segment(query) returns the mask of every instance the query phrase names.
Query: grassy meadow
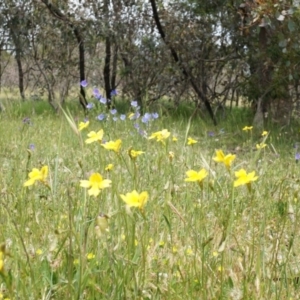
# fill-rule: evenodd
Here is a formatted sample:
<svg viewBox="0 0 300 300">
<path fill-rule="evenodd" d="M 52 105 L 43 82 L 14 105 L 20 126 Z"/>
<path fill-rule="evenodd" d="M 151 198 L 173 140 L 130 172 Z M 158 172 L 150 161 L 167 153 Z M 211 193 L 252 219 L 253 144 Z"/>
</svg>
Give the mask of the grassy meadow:
<svg viewBox="0 0 300 300">
<path fill-rule="evenodd" d="M 251 125 L 251 117 L 247 111 L 235 110 L 216 127 L 198 115 L 189 120 L 190 112 L 184 107 L 176 111 L 157 106 L 146 123 L 136 116 L 137 108 L 133 106 L 120 107 L 115 115 L 108 113 L 105 120 L 97 120 L 97 106 L 88 113 L 88 122 L 79 108 L 65 109 L 65 113 L 54 114 L 45 102 L 6 103 L 6 109 L 0 113 L 0 195 L 0 299 L 234 299 L 300 299 L 300 236 L 300 188 L 298 155 L 299 125 L 288 128 L 265 128 L 265 132 L 254 128 L 244 128 Z M 127 117 L 121 121 L 119 111 Z"/>
</svg>

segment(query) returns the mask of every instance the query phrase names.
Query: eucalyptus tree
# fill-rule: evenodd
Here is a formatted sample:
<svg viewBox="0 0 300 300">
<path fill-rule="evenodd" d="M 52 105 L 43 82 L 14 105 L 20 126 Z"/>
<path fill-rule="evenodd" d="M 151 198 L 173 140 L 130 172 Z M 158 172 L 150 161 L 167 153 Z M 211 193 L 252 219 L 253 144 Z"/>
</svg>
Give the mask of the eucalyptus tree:
<svg viewBox="0 0 300 300">
<path fill-rule="evenodd" d="M 4 0 L 0 3 L 1 19 L 1 30 L 5 38 L 5 43 L 11 46 L 7 47 L 13 53 L 17 63 L 18 71 L 19 85 L 19 89 L 20 95 L 23 100 L 25 99 L 24 86 L 24 80 L 23 59 L 25 54 L 28 49 L 29 45 L 29 38 L 28 31 L 31 25 L 31 0 L 20 1 L 14 0 Z"/>
</svg>

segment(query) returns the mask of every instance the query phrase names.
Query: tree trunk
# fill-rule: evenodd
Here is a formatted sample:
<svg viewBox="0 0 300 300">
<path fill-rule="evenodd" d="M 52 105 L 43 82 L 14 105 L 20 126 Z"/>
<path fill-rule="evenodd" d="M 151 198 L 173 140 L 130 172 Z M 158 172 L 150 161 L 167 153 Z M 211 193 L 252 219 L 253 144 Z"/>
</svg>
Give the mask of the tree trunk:
<svg viewBox="0 0 300 300">
<path fill-rule="evenodd" d="M 161 24 L 159 17 L 155 0 L 150 0 L 151 6 L 152 6 L 153 16 L 154 19 L 158 30 L 161 37 L 169 49 L 174 60 L 181 70 L 181 71 L 184 76 L 190 83 L 195 92 L 199 98 L 204 104 L 215 126 L 217 124 L 216 119 L 213 112 L 209 101 L 206 96 L 196 83 L 196 81 L 188 71 L 187 69 L 181 61 L 177 53 L 170 43 L 166 38 L 166 36 Z"/>
<path fill-rule="evenodd" d="M 51 1 L 45 0 L 41 0 L 46 6 L 49 10 L 52 15 L 56 18 L 63 21 L 70 26 L 70 27 L 73 31 L 78 43 L 79 51 L 79 68 L 80 82 L 84 80 L 85 80 L 85 57 L 84 40 L 81 33 L 80 29 L 73 24 L 68 18 L 68 17 L 63 14 L 60 10 L 51 3 Z M 87 102 L 84 88 L 80 85 L 80 92 L 79 101 L 84 110 L 86 110 Z"/>
</svg>

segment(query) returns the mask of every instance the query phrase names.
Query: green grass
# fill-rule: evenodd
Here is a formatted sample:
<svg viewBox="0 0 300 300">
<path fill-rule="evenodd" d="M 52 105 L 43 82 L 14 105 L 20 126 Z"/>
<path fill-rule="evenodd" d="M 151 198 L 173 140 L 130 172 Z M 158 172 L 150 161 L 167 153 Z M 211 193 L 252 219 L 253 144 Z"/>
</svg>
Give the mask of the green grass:
<svg viewBox="0 0 300 300">
<path fill-rule="evenodd" d="M 300 198 L 299 165 L 295 163 L 293 144 L 299 140 L 299 127 L 282 128 L 268 127 L 267 147 L 257 152 L 255 145 L 262 142 L 261 131 L 245 132 L 241 128 L 252 123 L 248 111 L 237 109 L 227 113 L 228 118 L 216 127 L 204 116 L 198 114 L 189 122 L 188 107 L 179 108 L 174 116 L 166 107 L 156 107 L 162 116 L 147 126 L 137 121 L 148 136 L 165 128 L 172 132 L 165 144 L 142 137 L 134 127 L 132 120 L 99 122 L 94 119 L 97 113 L 89 112 L 90 126 L 79 133 L 73 130 L 63 114 L 54 114 L 44 103 L 15 104 L 0 114 L 0 189 L 1 251 L 4 256 L 4 267 L 0 274 L 0 293 L 10 299 L 239 299 L 298 299 L 300 294 L 299 279 L 299 205 Z M 89 197 L 87 189 L 80 187 L 80 180 L 87 180 L 95 171 L 111 181 L 111 187 L 102 190 L 98 197 Z M 87 133 L 104 129 L 104 141 L 122 139 L 120 155 L 105 149 L 98 143 L 86 144 Z M 127 209 L 120 196 L 134 190 L 149 192 L 149 198 L 143 212 L 137 208 Z M 234 188 L 235 172 L 242 168 L 248 172 L 255 171 L 259 179 L 248 189 L 246 185 Z M 32 169 L 48 165 L 47 185 L 37 181 L 32 187 L 22 187 Z M 235 153 L 236 157 L 230 169 L 213 161 L 216 149 L 222 149 L 225 154 Z M 208 175 L 204 180 L 202 188 L 195 182 L 186 182 L 186 171 L 207 169 Z M 99 238 L 99 214 L 108 215 L 108 227 Z M 146 152 L 133 161 L 126 152 L 130 147 Z M 70 106 L 77 125 L 84 117 L 81 112 Z M 186 136 L 194 138 L 199 142 L 192 146 L 185 145 Z M 111 163 L 115 166 L 111 171 L 105 171 L 105 167 Z M 30 124 L 21 122 L 24 117 L 30 117 Z M 28 150 L 30 144 L 36 145 L 34 150 Z M 174 152 L 174 158 L 170 160 L 169 151 Z M 177 142 L 172 141 L 173 136 L 178 138 Z M 212 130 L 215 136 L 207 135 Z"/>
</svg>

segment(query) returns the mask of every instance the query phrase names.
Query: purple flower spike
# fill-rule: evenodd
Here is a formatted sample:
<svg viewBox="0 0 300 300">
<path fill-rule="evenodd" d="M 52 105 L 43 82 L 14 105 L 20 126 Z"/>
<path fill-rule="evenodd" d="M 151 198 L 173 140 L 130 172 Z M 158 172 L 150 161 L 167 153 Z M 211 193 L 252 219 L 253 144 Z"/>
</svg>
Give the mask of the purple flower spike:
<svg viewBox="0 0 300 300">
<path fill-rule="evenodd" d="M 86 88 L 88 84 L 86 80 L 82 80 L 80 83 L 80 85 L 84 88 Z"/>
</svg>

